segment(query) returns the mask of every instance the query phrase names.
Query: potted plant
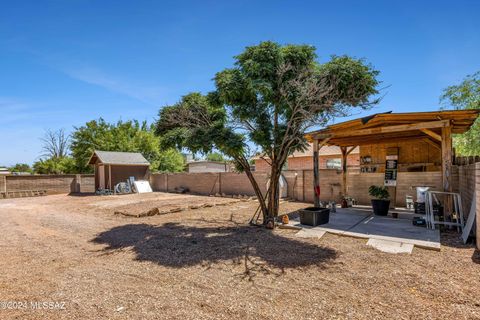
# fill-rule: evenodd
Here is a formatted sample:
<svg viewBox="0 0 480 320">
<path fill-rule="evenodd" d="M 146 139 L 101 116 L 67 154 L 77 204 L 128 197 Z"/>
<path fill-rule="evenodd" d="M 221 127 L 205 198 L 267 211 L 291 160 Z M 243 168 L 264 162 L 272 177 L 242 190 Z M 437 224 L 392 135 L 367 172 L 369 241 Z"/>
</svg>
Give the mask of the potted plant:
<svg viewBox="0 0 480 320">
<path fill-rule="evenodd" d="M 387 187 L 383 186 L 377 186 L 373 185 L 369 187 L 369 195 L 375 198 L 376 199 L 371 199 L 371 200 L 373 211 L 375 215 L 384 216 L 388 215 L 389 205 L 390 207 L 389 193 Z"/>
<path fill-rule="evenodd" d="M 319 207 L 309 207 L 307 208 L 298 210 L 298 211 L 300 218 L 300 223 L 305 225 L 314 226 L 320 225 L 323 224 L 327 224 L 329 221 L 330 210 L 329 208 Z"/>
</svg>

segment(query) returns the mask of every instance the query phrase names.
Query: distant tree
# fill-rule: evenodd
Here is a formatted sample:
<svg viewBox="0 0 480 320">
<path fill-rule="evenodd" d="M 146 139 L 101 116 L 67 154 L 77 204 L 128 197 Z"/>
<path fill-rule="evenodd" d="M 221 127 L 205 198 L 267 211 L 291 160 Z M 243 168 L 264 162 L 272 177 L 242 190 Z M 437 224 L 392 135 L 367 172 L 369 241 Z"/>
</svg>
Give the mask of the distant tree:
<svg viewBox="0 0 480 320">
<path fill-rule="evenodd" d="M 32 172 L 32 168 L 28 164 L 24 163 L 18 163 L 8 169 L 10 170 L 8 171 L 13 172 L 27 172 L 31 173 Z"/>
<path fill-rule="evenodd" d="M 33 164 L 33 172 L 39 174 L 60 174 L 75 173 L 76 171 L 73 160 L 72 158 L 68 156 L 70 143 L 69 138 L 64 129 L 60 129 L 56 131 L 47 130 L 43 138 L 40 139 L 43 141 L 41 159 L 37 161 Z"/>
<path fill-rule="evenodd" d="M 305 45 L 290 45 L 284 46 L 271 42 L 263 42 L 256 46 L 249 47 L 241 54 L 237 56 L 234 67 L 217 73 L 215 77 L 216 90 L 206 96 L 196 93 L 186 95 L 177 104 L 160 109 L 157 125 L 157 134 L 162 135 L 164 143 L 171 146 L 184 147 L 194 152 L 208 153 L 215 149 L 232 158 L 237 168 L 246 173 L 258 198 L 263 216 L 263 222 L 268 225 L 278 215 L 279 203 L 279 179 L 282 168 L 288 156 L 297 150 L 306 150 L 307 142 L 304 137 L 306 130 L 316 125 L 323 125 L 334 116 L 347 114 L 351 107 L 367 108 L 376 102 L 369 99 L 372 95 L 377 94 L 377 71 L 362 61 L 345 56 L 334 56 L 328 63 L 320 64 L 316 61 L 315 47 Z M 250 169 L 249 160 L 253 154 L 250 146 L 258 147 L 268 160 L 271 167 L 269 188 L 267 198 L 262 192 Z"/>
<path fill-rule="evenodd" d="M 77 168 L 76 168 L 74 159 L 71 157 L 63 157 L 61 158 L 56 158 L 42 159 L 34 163 L 33 168 L 34 173 L 39 174 L 72 174 L 77 173 Z"/>
<path fill-rule="evenodd" d="M 185 159 L 183 155 L 174 148 L 171 148 L 161 152 L 155 162 L 153 171 L 166 172 L 181 172 L 185 170 Z"/>
<path fill-rule="evenodd" d="M 42 158 L 50 159 L 51 158 L 62 158 L 68 155 L 69 147 L 69 137 L 65 133 L 64 129 L 60 129 L 56 131 L 48 130 L 46 131 L 44 137 L 40 139 L 43 141 L 42 152 Z"/>
<path fill-rule="evenodd" d="M 101 117 L 100 119 L 87 122 L 84 126 L 76 127 L 71 138 L 71 150 L 78 172 L 91 172 L 92 169 L 87 165 L 87 163 L 94 150 L 132 152 L 141 152 L 151 164 L 151 171 L 183 171 L 183 165 L 179 165 L 178 159 L 183 158 L 177 150 L 160 149 L 160 138 L 155 135 L 153 127 L 144 122 L 141 123 L 135 120 L 129 121 L 119 121 L 113 124 L 105 122 Z M 173 163 L 169 164 L 166 163 L 167 159 L 172 159 Z"/>
<path fill-rule="evenodd" d="M 472 75 L 467 76 L 460 84 L 447 87 L 444 91 L 440 99 L 444 105 L 443 109 L 453 108 L 458 110 L 473 109 L 480 109 L 480 71 Z M 457 154 L 467 156 L 476 155 L 480 155 L 480 121 L 478 118 L 467 133 L 459 135 L 454 135 L 454 145 Z"/>
<path fill-rule="evenodd" d="M 225 160 L 224 156 L 220 153 L 216 152 L 211 152 L 206 155 L 206 159 L 210 161 L 213 161 L 224 162 Z"/>
</svg>

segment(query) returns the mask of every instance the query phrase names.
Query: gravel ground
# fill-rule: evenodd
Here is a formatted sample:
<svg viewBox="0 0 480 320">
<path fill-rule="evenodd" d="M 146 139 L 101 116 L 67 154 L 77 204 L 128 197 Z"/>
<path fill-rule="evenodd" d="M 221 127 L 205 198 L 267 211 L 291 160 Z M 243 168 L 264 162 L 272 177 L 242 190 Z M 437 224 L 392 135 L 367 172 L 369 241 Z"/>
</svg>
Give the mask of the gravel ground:
<svg viewBox="0 0 480 320">
<path fill-rule="evenodd" d="M 442 234 L 442 252 L 414 249 L 413 255 L 395 255 L 383 253 L 365 245 L 366 240 L 343 237 L 328 234 L 320 239 L 298 239 L 292 230 L 278 229 L 272 231 L 246 225 L 256 208 L 256 201 L 238 202 L 222 206 L 204 207 L 160 215 L 138 218 L 113 214 L 119 208 L 144 208 L 170 206 L 176 202 L 182 205 L 219 202 L 218 198 L 158 193 L 146 195 L 83 197 L 60 195 L 34 198 L 0 200 L 0 271 L 0 319 L 273 319 L 480 319 L 480 256 L 473 247 L 460 245 L 455 234 Z M 283 203 L 282 212 L 289 212 L 307 205 L 300 203 Z"/>
</svg>

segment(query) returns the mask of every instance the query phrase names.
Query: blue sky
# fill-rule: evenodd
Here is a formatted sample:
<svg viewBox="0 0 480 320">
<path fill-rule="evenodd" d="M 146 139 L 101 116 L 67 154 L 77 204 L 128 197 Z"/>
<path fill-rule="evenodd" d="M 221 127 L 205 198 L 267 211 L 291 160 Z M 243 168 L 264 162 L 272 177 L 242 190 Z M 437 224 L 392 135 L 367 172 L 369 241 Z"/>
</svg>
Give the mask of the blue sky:
<svg viewBox="0 0 480 320">
<path fill-rule="evenodd" d="M 380 78 L 386 88 L 384 100 L 370 113 L 392 110 L 396 112 L 435 110 L 439 108 L 439 97 L 443 88 L 461 81 L 463 77 L 480 69 L 480 1 L 195 1 L 108 1 L 58 0 L 54 1 L 0 1 L 0 164 L 9 165 L 18 162 L 32 163 L 38 158 L 41 147 L 40 139 L 46 129 L 66 128 L 67 132 L 89 120 L 103 117 L 109 121 L 135 119 L 153 121 L 160 107 L 176 102 L 181 96 L 191 91 L 210 91 L 213 87 L 212 78 L 216 72 L 232 65 L 234 56 L 246 47 L 267 39 L 283 43 L 310 44 L 316 46 L 320 61 L 327 61 L 332 54 L 346 54 L 365 59 L 381 71 Z"/>
</svg>

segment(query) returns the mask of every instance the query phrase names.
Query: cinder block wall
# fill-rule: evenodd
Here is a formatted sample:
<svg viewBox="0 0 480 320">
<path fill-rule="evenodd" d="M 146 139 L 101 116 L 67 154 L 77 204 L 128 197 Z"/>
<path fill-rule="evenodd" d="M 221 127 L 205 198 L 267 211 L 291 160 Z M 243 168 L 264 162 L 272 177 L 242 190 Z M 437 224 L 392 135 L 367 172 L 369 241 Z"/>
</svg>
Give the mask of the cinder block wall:
<svg viewBox="0 0 480 320">
<path fill-rule="evenodd" d="M 347 174 L 347 194 L 355 199 L 359 205 L 360 204 L 366 205 L 370 204 L 370 200 L 371 198 L 368 193 L 368 188 L 372 185 L 384 185 L 384 173 L 356 173 L 354 174 Z"/>
<path fill-rule="evenodd" d="M 430 186 L 431 190 L 438 191 L 442 191 L 442 172 L 437 171 L 435 172 L 399 172 L 397 177 L 396 200 L 396 206 L 405 207 L 406 205 L 406 196 L 409 195 L 413 196 L 414 201 L 416 201 L 416 188 L 411 189 L 411 186 Z"/>
<path fill-rule="evenodd" d="M 151 174 L 150 177 L 150 183 L 153 191 L 166 192 L 168 191 L 167 180 L 167 174 L 160 174 L 156 173 L 158 174 Z"/>
<path fill-rule="evenodd" d="M 476 205 L 474 213 L 476 216 L 476 246 L 480 249 L 480 173 L 480 162 L 476 163 L 453 167 L 452 174 L 452 180 L 455 192 L 459 192 L 462 198 L 462 202 L 465 218 L 468 218 L 474 198 L 476 201 Z"/>
<path fill-rule="evenodd" d="M 455 171 L 456 171 L 454 182 L 454 191 L 459 192 L 462 198 L 462 204 L 465 218 L 467 218 L 474 198 L 476 197 L 476 178 L 477 174 L 476 169 L 478 163 L 476 164 L 471 164 L 462 166 L 458 166 Z"/>
<path fill-rule="evenodd" d="M 175 174 L 153 174 L 150 180 L 153 190 L 158 191 L 174 192 L 176 188 L 182 187 L 187 188 L 193 193 L 206 195 L 220 193 L 231 195 L 239 194 L 254 195 L 253 189 L 246 175 L 234 173 L 179 173 Z M 430 185 L 435 190 L 440 190 L 442 178 L 440 172 L 399 172 L 396 194 L 396 206 L 405 206 L 406 195 L 412 195 L 415 200 L 416 192 L 411 186 Z M 287 182 L 288 197 L 299 201 L 310 202 L 314 201 L 313 180 L 313 170 L 290 170 L 282 172 Z M 384 173 L 360 173 L 358 171 L 347 174 L 347 194 L 356 199 L 359 204 L 369 205 L 371 197 L 367 194 L 370 185 L 383 185 Z M 342 172 L 336 170 L 320 169 L 319 173 L 320 179 L 320 201 L 327 201 L 334 200 L 338 202 L 341 200 L 342 184 Z M 268 178 L 268 173 L 256 172 L 254 174 L 261 189 L 265 194 Z"/>
<path fill-rule="evenodd" d="M 84 193 L 88 193 L 95 192 L 95 176 L 92 174 L 89 175 L 85 174 L 83 175 L 79 175 L 80 177 L 80 192 Z"/>
<path fill-rule="evenodd" d="M 395 198 L 395 206 L 405 207 L 406 203 L 406 196 L 411 195 L 416 201 L 416 189 L 410 187 L 415 186 L 432 186 L 432 190 L 441 190 L 442 186 L 442 172 L 399 172 L 397 178 L 397 184 Z M 354 173 L 347 175 L 347 194 L 356 199 L 358 204 L 369 205 L 371 198 L 368 192 L 368 188 L 372 185 L 378 185 L 382 186 L 384 183 L 384 173 Z"/>
<path fill-rule="evenodd" d="M 477 229 L 476 236 L 476 240 L 477 248 L 479 248 L 480 250 L 480 162 L 476 164 L 475 171 L 476 189 L 475 187 L 476 205 L 476 231 Z"/>
<path fill-rule="evenodd" d="M 338 202 L 341 200 L 341 194 L 342 178 L 341 171 L 324 169 L 325 170 L 319 170 L 320 192 L 320 201 L 329 201 L 334 200 Z M 314 190 L 313 185 L 314 177 L 313 170 L 303 170 L 303 190 L 302 201 L 313 203 L 314 201 Z"/>
<path fill-rule="evenodd" d="M 167 192 L 174 192 L 176 188 L 184 187 L 189 189 L 193 193 L 205 195 L 214 194 L 219 192 L 219 182 L 218 173 L 176 173 L 174 174 L 167 174 Z"/>
<path fill-rule="evenodd" d="M 53 194 L 77 192 L 94 192 L 94 175 L 74 175 L 31 175 L 21 176 L 9 175 L 4 177 L 6 180 L 6 191 L 44 190 L 47 190 L 47 194 Z"/>
<path fill-rule="evenodd" d="M 150 182 L 153 190 L 165 192 L 174 192 L 176 188 L 188 188 L 191 193 L 206 195 L 221 193 L 232 195 L 253 195 L 255 194 L 249 180 L 245 174 L 232 173 L 229 172 L 225 173 L 184 173 L 162 174 L 152 174 L 150 178 Z M 265 193 L 266 191 L 267 173 L 254 173 L 261 190 Z"/>
<path fill-rule="evenodd" d="M 4 175 L 0 175 L 0 192 L 4 192 L 6 191 L 5 186 L 6 188 L 6 176 Z"/>
<path fill-rule="evenodd" d="M 255 195 L 254 190 L 248 178 L 245 173 L 237 174 L 239 173 L 220 173 L 221 185 L 220 184 L 221 193 L 230 194 L 234 194 Z M 263 173 L 256 172 L 253 174 L 263 194 L 266 194 L 268 178 L 268 173 Z"/>
</svg>

